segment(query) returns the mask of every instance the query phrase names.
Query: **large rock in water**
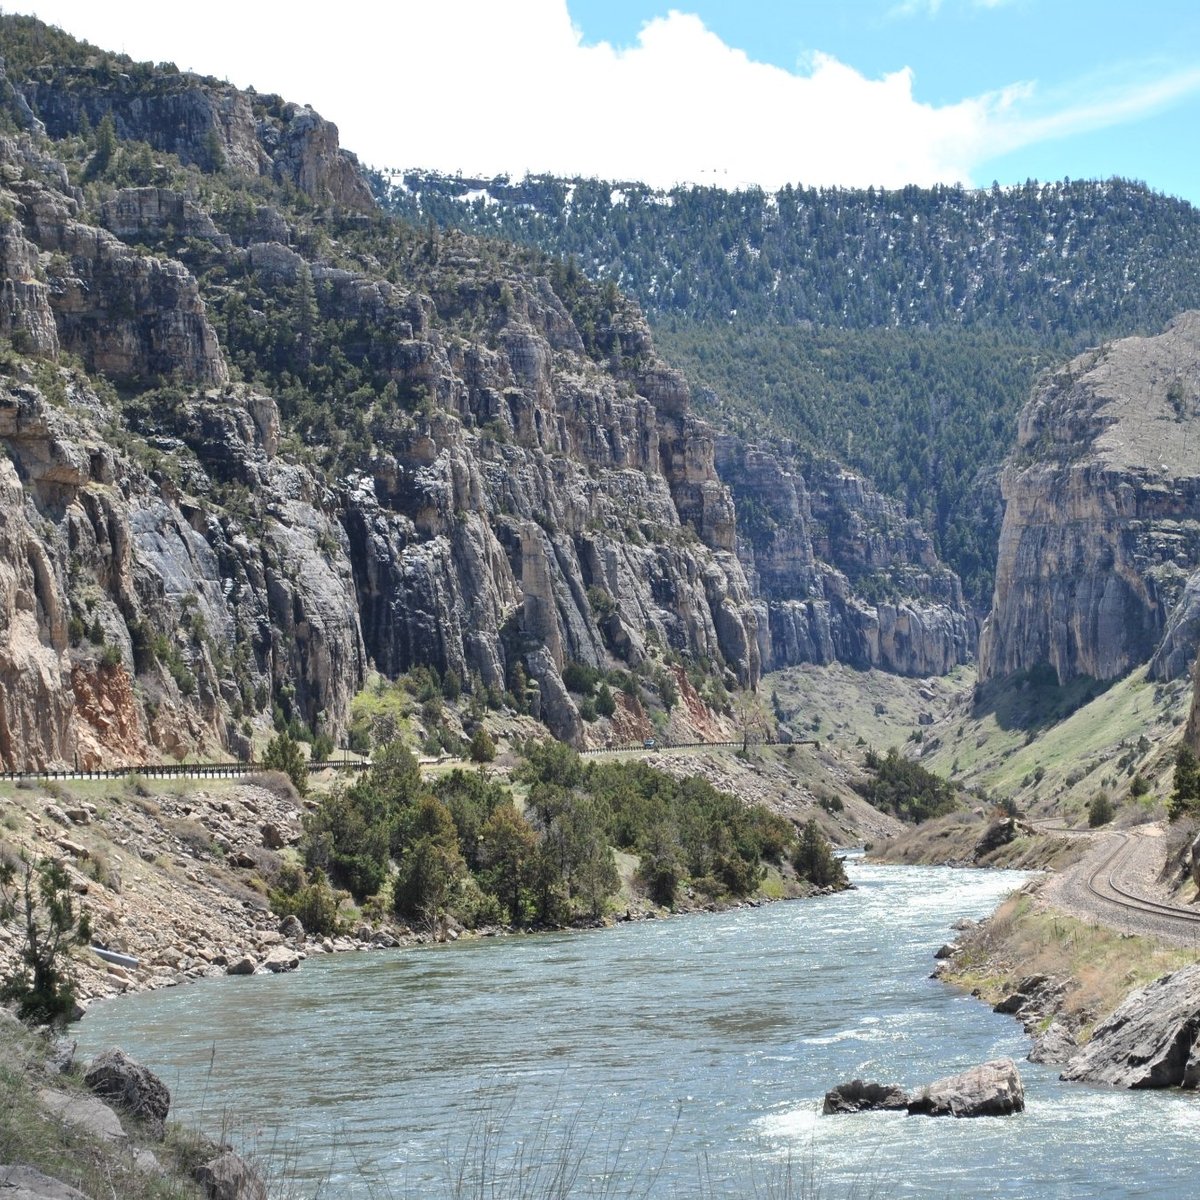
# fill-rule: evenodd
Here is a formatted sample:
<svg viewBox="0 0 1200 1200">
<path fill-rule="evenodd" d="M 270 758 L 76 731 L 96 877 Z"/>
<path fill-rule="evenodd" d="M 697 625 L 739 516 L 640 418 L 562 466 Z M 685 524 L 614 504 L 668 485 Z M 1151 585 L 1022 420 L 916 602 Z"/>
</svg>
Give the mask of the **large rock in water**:
<svg viewBox="0 0 1200 1200">
<path fill-rule="evenodd" d="M 164 1134 L 165 1121 L 170 1107 L 170 1093 L 167 1087 L 154 1073 L 131 1058 L 119 1049 L 110 1049 L 102 1052 L 93 1059 L 84 1077 L 88 1087 L 100 1097 L 115 1104 L 141 1121 L 152 1136 L 161 1139 Z"/>
<path fill-rule="evenodd" d="M 1064 1080 L 1109 1084 L 1126 1088 L 1196 1087 L 1200 1082 L 1200 963 L 1165 976 L 1130 995 L 1107 1019 L 1097 1026 L 1088 1044 L 1068 1062 L 1060 1077 Z"/>
<path fill-rule="evenodd" d="M 937 1080 L 912 1095 L 907 1105 L 909 1114 L 962 1117 L 1003 1116 L 1022 1111 L 1025 1107 L 1023 1085 L 1013 1060 L 1007 1058 L 984 1063 L 957 1075 Z"/>
<path fill-rule="evenodd" d="M 840 1084 L 826 1093 L 822 1111 L 824 1115 L 880 1110 L 901 1110 L 907 1107 L 909 1100 L 908 1094 L 900 1085 L 869 1082 L 857 1079 L 848 1083 Z"/>
</svg>

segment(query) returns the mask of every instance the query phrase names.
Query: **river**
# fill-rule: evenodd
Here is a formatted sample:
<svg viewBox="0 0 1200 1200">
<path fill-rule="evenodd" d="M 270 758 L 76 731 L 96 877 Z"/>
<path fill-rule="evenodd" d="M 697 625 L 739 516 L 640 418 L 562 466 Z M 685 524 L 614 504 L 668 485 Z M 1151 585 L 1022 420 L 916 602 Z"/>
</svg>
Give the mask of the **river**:
<svg viewBox="0 0 1200 1200">
<path fill-rule="evenodd" d="M 1028 1111 L 1010 1118 L 963 1121 L 885 1114 L 821 1117 L 825 1089 L 855 1076 L 914 1085 L 994 1057 L 1022 1059 L 1028 1048 L 1017 1023 L 928 978 L 934 952 L 957 917 L 981 917 L 1025 877 L 1015 873 L 850 864 L 857 890 L 839 896 L 576 933 L 472 941 L 425 949 L 313 958 L 292 975 L 233 978 L 114 1000 L 96 1007 L 78 1027 L 81 1051 L 117 1044 L 163 1076 L 174 1096 L 173 1117 L 229 1136 L 261 1158 L 293 1195 L 335 1197 L 714 1197 L 1148 1197 L 1192 1190 L 1200 1154 L 1200 1104 L 1193 1095 L 1119 1092 L 1058 1083 L 1054 1069 L 1021 1062 Z"/>
</svg>

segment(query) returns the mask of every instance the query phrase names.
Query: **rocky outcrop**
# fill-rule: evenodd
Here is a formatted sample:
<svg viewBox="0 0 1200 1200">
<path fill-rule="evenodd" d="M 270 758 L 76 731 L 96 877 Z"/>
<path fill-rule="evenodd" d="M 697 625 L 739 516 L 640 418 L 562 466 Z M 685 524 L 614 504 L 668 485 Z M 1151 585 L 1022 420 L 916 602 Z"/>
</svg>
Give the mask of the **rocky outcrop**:
<svg viewBox="0 0 1200 1200">
<path fill-rule="evenodd" d="M 909 1099 L 907 1091 L 899 1085 L 868 1082 L 857 1079 L 831 1089 L 824 1098 L 822 1111 L 824 1115 L 851 1113 L 866 1111 L 906 1111 Z"/>
<path fill-rule="evenodd" d="M 1088 1043 L 1070 1059 L 1061 1076 L 1063 1080 L 1106 1084 L 1126 1088 L 1196 1087 L 1200 1082 L 1200 965 L 1192 965 L 1163 977 L 1128 996 L 1109 1017 L 1096 1026 Z"/>
<path fill-rule="evenodd" d="M 911 675 L 943 674 L 973 656 L 976 624 L 964 601 L 958 578 L 938 560 L 928 536 L 917 522 L 904 517 L 895 503 L 872 491 L 860 477 L 831 466 L 815 466 L 806 480 L 793 448 L 747 446 L 736 438 L 718 439 L 717 471 L 737 502 L 738 551 L 758 600 L 760 653 L 768 670 L 803 663 L 841 662 Z"/>
<path fill-rule="evenodd" d="M 64 347 L 79 351 L 89 368 L 129 383 L 177 382 L 150 403 L 121 411 L 78 374 L 54 369 L 0 386 L 0 436 L 6 443 L 7 630 L 0 661 L 0 757 L 8 767 L 135 760 L 207 744 L 249 753 L 243 721 L 272 708 L 339 736 L 370 661 L 389 676 L 426 663 L 505 691 L 519 666 L 533 684 L 536 709 L 556 735 L 578 742 L 584 726 L 560 675 L 568 663 L 640 665 L 649 639 L 728 672 L 727 684 L 754 682 L 760 670 L 756 611 L 733 545 L 733 505 L 715 470 L 712 432 L 688 413 L 687 384 L 652 359 L 644 323 L 629 309 L 623 336 L 642 351 L 631 380 L 587 359 L 574 321 L 543 277 L 512 278 L 513 299 L 495 346 L 447 339 L 431 329 L 432 300 L 409 287 L 308 260 L 281 242 L 237 246 L 189 201 L 165 189 L 127 189 L 104 207 L 105 220 L 127 237 L 153 239 L 180 222 L 242 265 L 268 295 L 311 286 L 318 317 L 357 321 L 372 330 L 371 363 L 405 390 L 421 389 L 434 403 L 393 423 L 361 466 L 332 487 L 320 470 L 279 456 L 282 421 L 273 398 L 229 380 L 194 278 L 179 264 L 153 257 L 77 220 L 78 200 L 42 173 L 19 182 L 17 251 L 50 274 L 46 315 Z M 492 295 L 497 284 L 468 264 L 457 273 L 461 294 Z M 9 140 L 0 152 L 23 162 L 33 151 Z M 52 403 L 60 392 L 74 401 L 74 416 Z M 34 311 L 11 306 L 11 321 Z"/>
<path fill-rule="evenodd" d="M 1020 417 L 1017 448 L 1001 477 L 1005 506 L 993 607 L 980 644 L 981 675 L 985 680 L 1049 662 L 1062 682 L 1081 676 L 1109 680 L 1154 657 L 1159 678 L 1171 677 L 1195 656 L 1194 625 L 1186 617 L 1186 585 L 1200 564 L 1200 472 L 1191 442 L 1200 426 L 1200 314 L 1187 313 L 1156 338 L 1129 338 L 1080 356 L 1039 383 Z M 1164 643 L 1169 618 L 1182 602 L 1185 608 Z"/>
<path fill-rule="evenodd" d="M 102 1052 L 93 1058 L 84 1074 L 84 1080 L 90 1090 L 102 1099 L 116 1106 L 140 1122 L 150 1136 L 160 1140 L 164 1135 L 166 1118 L 169 1112 L 171 1100 L 169 1090 L 159 1077 L 119 1049 L 114 1048 Z"/>
<path fill-rule="evenodd" d="M 1150 679 L 1157 682 L 1168 682 L 1185 677 L 1191 669 L 1200 643 L 1200 571 L 1190 576 L 1182 594 L 1172 608 L 1161 640 L 1150 662 L 1147 674 Z"/>
<path fill-rule="evenodd" d="M 122 70 L 110 61 L 93 66 L 57 66 L 35 71 L 21 81 L 18 93 L 32 116 L 53 139 L 75 135 L 86 124 L 94 128 L 108 115 L 119 138 L 142 142 L 210 172 L 226 167 L 292 184 L 316 202 L 362 212 L 374 210 L 374 200 L 353 156 L 340 149 L 337 127 L 306 106 L 283 102 L 278 96 L 251 96 L 213 78 L 132 63 Z"/>
<path fill-rule="evenodd" d="M 911 1092 L 896 1084 L 882 1084 L 857 1080 L 837 1086 L 825 1095 L 823 1114 L 840 1114 L 879 1110 L 905 1110 L 909 1115 L 950 1116 L 965 1118 L 988 1116 L 1006 1116 L 1023 1111 L 1025 1106 L 1023 1085 L 1014 1062 L 1010 1058 L 987 1062 L 956 1075 L 943 1078 Z"/>
<path fill-rule="evenodd" d="M 963 1117 L 1005 1116 L 1024 1111 L 1025 1105 L 1023 1085 L 1014 1062 L 1006 1058 L 982 1064 L 959 1074 L 934 1081 L 911 1096 L 907 1107 L 910 1114 Z"/>
</svg>

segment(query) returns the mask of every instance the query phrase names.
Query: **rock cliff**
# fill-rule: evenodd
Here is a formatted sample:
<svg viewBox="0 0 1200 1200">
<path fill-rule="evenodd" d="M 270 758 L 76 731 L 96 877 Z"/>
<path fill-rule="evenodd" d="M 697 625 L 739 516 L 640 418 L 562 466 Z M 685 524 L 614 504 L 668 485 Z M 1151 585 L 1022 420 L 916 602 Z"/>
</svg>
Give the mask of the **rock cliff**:
<svg viewBox="0 0 1200 1200">
<path fill-rule="evenodd" d="M 353 156 L 339 147 L 337 127 L 305 106 L 243 92 L 217 80 L 146 63 L 124 63 L 100 52 L 77 64 L 55 64 L 33 69 L 20 82 L 16 94 L 40 129 L 55 139 L 67 138 L 111 118 L 118 139 L 147 143 L 152 148 L 208 170 L 225 167 L 292 185 L 316 202 L 368 213 L 376 206 Z"/>
<path fill-rule="evenodd" d="M 1156 337 L 1128 338 L 1083 355 L 1041 381 L 1021 414 L 1017 447 L 1001 477 L 1005 506 L 993 607 L 980 642 L 981 675 L 985 680 L 1049 662 L 1062 682 L 1081 676 L 1109 680 L 1154 657 L 1156 678 L 1173 678 L 1186 671 L 1196 652 L 1195 589 L 1186 586 L 1200 564 L 1200 360 L 1200 314 L 1187 312 Z"/>
<path fill-rule="evenodd" d="M 2 244 L 9 278 L 0 309 L 13 346 L 48 361 L 12 354 L 0 383 L 5 562 L 0 758 L 8 768 L 182 753 L 200 743 L 248 752 L 252 723 L 274 708 L 338 735 L 370 661 L 391 676 L 423 663 L 506 690 L 519 664 L 536 686 L 534 705 L 554 733 L 578 741 L 583 723 L 561 677 L 566 664 L 641 666 L 649 643 L 711 665 L 732 684 L 753 684 L 760 670 L 755 611 L 733 547 L 733 504 L 715 472 L 712 433 L 690 414 L 686 385 L 653 358 L 644 324 L 631 308 L 622 317 L 627 356 L 621 372 L 587 357 L 573 319 L 544 277 L 506 269 L 507 305 L 492 338 L 471 341 L 445 332 L 457 305 L 484 302 L 505 269 L 464 259 L 437 272 L 452 288 L 440 303 L 415 288 L 304 256 L 284 244 L 233 238 L 187 198 L 164 187 L 116 190 L 98 209 L 111 232 L 81 220 L 85 199 L 32 141 L 0 141 L 9 181 L 0 196 L 14 211 Z M 348 452 L 353 467 L 340 475 L 316 454 L 279 453 L 286 422 L 269 393 L 234 382 L 194 273 L 145 243 L 180 235 L 180 227 L 253 281 L 268 308 L 301 283 L 312 288 L 317 320 L 355 320 L 373 339 L 363 355 L 407 399 Z M 131 400 L 52 360 L 70 348 L 89 371 L 135 393 Z M 278 213 L 250 228 L 230 222 L 238 238 L 290 230 Z"/>
<path fill-rule="evenodd" d="M 390 678 L 422 665 L 530 707 L 558 737 L 581 743 L 587 734 L 567 668 L 629 671 L 654 682 L 668 673 L 721 704 L 728 688 L 753 685 L 767 666 L 840 660 L 914 674 L 944 671 L 970 655 L 974 630 L 955 577 L 939 563 L 925 534 L 856 477 L 829 467 L 805 480 L 788 450 L 739 447 L 693 415 L 687 383 L 657 357 L 642 314 L 622 296 L 539 254 L 372 216 L 366 184 L 329 123 L 309 110 L 170 69 L 130 63 L 76 43 L 70 62 L 9 63 L 0 96 L 20 133 L 0 140 L 0 443 L 8 452 L 0 467 L 0 763 L 9 768 L 183 754 L 202 747 L 244 754 L 274 720 L 344 735 L 351 701 L 373 667 Z"/>
<path fill-rule="evenodd" d="M 719 438 L 718 471 L 737 503 L 740 556 L 755 593 L 759 614 L 760 654 L 767 669 L 837 661 L 909 675 L 944 674 L 973 655 L 976 629 L 956 576 L 938 560 L 930 539 L 917 521 L 906 518 L 895 503 L 874 492 L 862 478 L 830 464 L 817 464 L 806 478 L 791 446 L 750 447 L 735 438 Z"/>
</svg>

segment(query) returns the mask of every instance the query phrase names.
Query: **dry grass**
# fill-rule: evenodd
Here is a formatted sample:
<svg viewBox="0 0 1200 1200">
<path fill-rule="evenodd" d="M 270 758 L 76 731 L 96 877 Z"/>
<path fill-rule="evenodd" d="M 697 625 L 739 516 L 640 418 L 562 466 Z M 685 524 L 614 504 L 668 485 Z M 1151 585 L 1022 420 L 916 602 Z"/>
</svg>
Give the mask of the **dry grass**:
<svg viewBox="0 0 1200 1200">
<path fill-rule="evenodd" d="M 992 918 L 965 936 L 963 951 L 952 960 L 943 978 L 960 987 L 977 990 L 983 999 L 993 1004 L 1013 991 L 1019 979 L 1036 974 L 1071 980 L 1063 1007 L 1078 1018 L 1086 1035 L 1097 1021 L 1111 1013 L 1130 991 L 1199 959 L 1199 952 L 1165 946 L 1153 940 L 1120 933 L 1039 906 L 1033 896 L 1023 890 L 1003 903 Z"/>
<path fill-rule="evenodd" d="M 170 1147 L 154 1144 L 152 1149 L 167 1172 L 161 1177 L 136 1168 L 131 1146 L 111 1144 L 74 1130 L 48 1115 L 37 1103 L 36 1092 L 41 1086 L 63 1091 L 83 1091 L 78 1078 L 49 1073 L 44 1062 L 47 1046 L 44 1040 L 13 1022 L 0 1017 L 0 1162 L 27 1164 L 92 1196 L 118 1196 L 125 1200 L 190 1200 L 204 1193 L 190 1179 L 174 1173 L 175 1160 Z"/>
</svg>

